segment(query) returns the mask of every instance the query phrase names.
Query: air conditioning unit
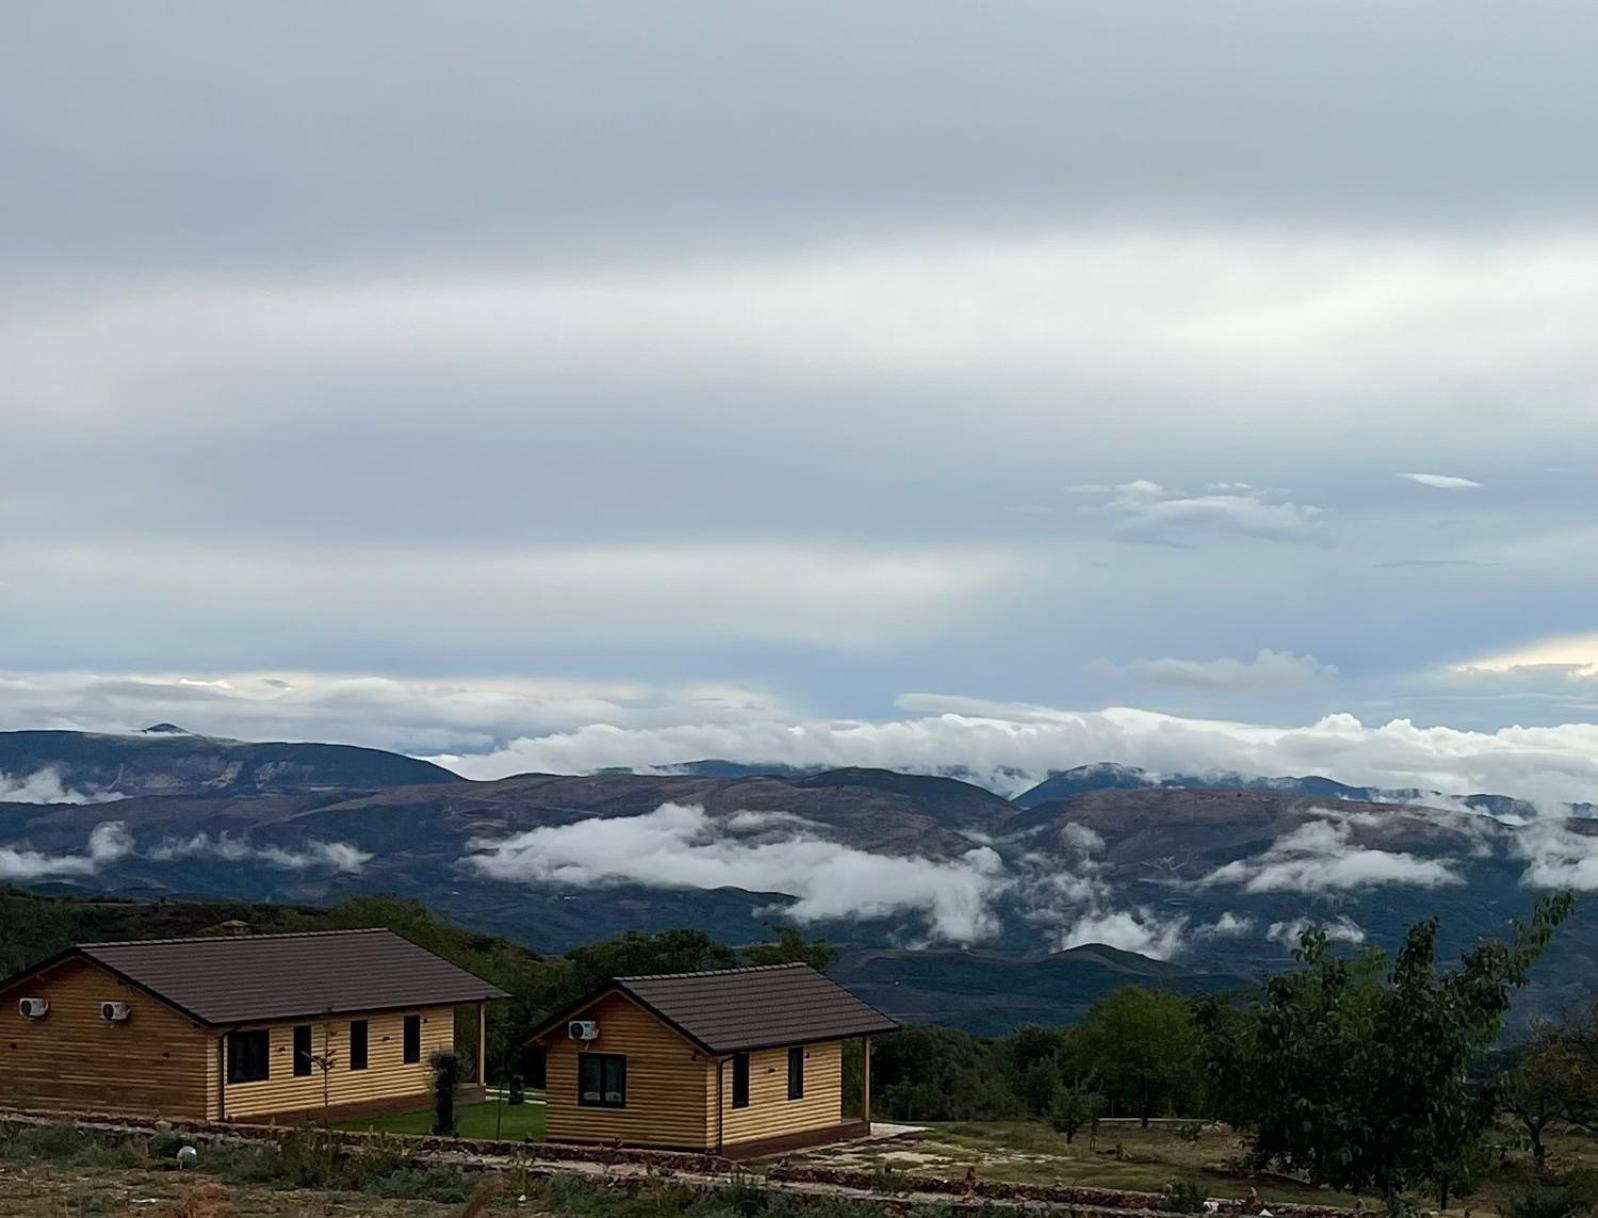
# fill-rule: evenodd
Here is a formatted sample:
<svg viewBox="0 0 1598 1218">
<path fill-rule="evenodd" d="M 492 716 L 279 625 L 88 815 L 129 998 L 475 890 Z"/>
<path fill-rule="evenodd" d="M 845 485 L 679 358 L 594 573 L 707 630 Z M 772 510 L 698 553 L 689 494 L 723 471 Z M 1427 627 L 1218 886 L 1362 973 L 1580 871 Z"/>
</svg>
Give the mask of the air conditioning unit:
<svg viewBox="0 0 1598 1218">
<path fill-rule="evenodd" d="M 130 1009 L 127 1003 L 109 1001 L 101 1003 L 101 1017 L 108 1022 L 123 1022 L 128 1020 L 130 1013 Z"/>
<path fill-rule="evenodd" d="M 19 1000 L 18 1005 L 19 1013 L 24 1017 L 30 1019 L 39 1019 L 47 1014 L 49 1007 L 48 1001 L 42 998 L 24 997 Z"/>
<path fill-rule="evenodd" d="M 568 1025 L 568 1035 L 570 1039 L 580 1041 L 594 1041 L 599 1038 L 600 1030 L 597 1022 L 586 1020 L 571 1021 Z"/>
</svg>

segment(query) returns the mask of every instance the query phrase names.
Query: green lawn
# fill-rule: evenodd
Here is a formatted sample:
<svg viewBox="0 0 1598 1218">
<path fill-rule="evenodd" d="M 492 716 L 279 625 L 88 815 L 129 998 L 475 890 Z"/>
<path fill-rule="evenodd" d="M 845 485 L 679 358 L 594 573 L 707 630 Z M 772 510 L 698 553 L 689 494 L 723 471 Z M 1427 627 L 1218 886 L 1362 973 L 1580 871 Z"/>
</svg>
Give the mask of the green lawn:
<svg viewBox="0 0 1598 1218">
<path fill-rule="evenodd" d="M 517 1141 L 528 1139 L 542 1141 L 545 1135 L 545 1106 L 541 1104 L 502 1105 L 491 1101 L 457 1107 L 458 1134 L 464 1138 L 485 1139 L 498 1138 Z M 348 1130 L 414 1134 L 431 1134 L 433 1125 L 433 1111 L 429 1107 L 416 1111 L 368 1117 L 341 1123 L 337 1127 Z"/>
</svg>

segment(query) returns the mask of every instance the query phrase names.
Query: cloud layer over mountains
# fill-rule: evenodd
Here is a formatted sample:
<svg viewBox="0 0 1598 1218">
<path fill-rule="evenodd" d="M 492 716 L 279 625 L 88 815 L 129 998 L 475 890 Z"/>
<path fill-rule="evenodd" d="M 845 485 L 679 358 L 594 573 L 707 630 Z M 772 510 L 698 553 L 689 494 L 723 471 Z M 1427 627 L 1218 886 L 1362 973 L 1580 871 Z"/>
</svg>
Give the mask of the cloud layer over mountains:
<svg viewBox="0 0 1598 1218">
<path fill-rule="evenodd" d="M 189 859 L 207 858 L 230 863 L 259 865 L 287 871 L 317 870 L 330 873 L 359 874 L 374 855 L 347 843 L 308 840 L 293 849 L 224 835 L 215 837 L 202 833 L 183 839 L 164 838 L 153 845 L 141 847 L 122 821 L 107 821 L 94 827 L 82 853 L 51 854 L 14 844 L 0 844 L 0 881 L 30 881 L 93 876 L 110 865 L 129 860 L 169 863 Z"/>
</svg>

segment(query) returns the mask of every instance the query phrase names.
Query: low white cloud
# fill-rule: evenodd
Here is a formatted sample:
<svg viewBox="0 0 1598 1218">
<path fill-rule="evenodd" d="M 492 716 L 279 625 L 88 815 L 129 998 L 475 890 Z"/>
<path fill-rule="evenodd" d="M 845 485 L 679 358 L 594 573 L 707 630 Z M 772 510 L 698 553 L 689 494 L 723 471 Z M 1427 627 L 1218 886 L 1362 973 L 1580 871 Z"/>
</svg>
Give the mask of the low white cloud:
<svg viewBox="0 0 1598 1218">
<path fill-rule="evenodd" d="M 223 833 L 214 837 L 203 832 L 184 839 L 167 839 L 144 854 L 151 861 L 167 862 L 193 858 L 212 858 L 228 862 L 247 862 L 290 871 L 324 870 L 342 874 L 360 874 L 374 856 L 347 842 L 332 842 L 310 839 L 295 848 L 269 844 L 259 844 Z"/>
<path fill-rule="evenodd" d="M 1136 660 L 1125 666 L 1131 673 L 1156 683 L 1212 690 L 1281 689 L 1304 686 L 1338 674 L 1335 666 L 1322 663 L 1312 656 L 1302 656 L 1289 652 L 1261 649 L 1251 662 L 1226 657 L 1204 661 L 1169 658 Z"/>
<path fill-rule="evenodd" d="M 567 825 L 539 828 L 504 839 L 475 841 L 465 863 L 482 874 L 506 881 L 578 886 L 618 884 L 705 889 L 733 888 L 786 894 L 797 899 L 782 912 L 797 923 L 918 913 L 927 920 L 931 940 L 972 943 L 990 936 L 998 929 L 991 903 L 1007 884 L 1001 859 L 991 848 L 977 847 L 954 861 L 936 862 L 921 857 L 880 855 L 837 844 L 796 825 L 778 836 L 750 841 L 697 806 L 667 803 L 641 816 L 589 819 Z M 754 827 L 746 817 L 741 828 Z"/>
<path fill-rule="evenodd" d="M 1430 488 L 1447 490 L 1478 489 L 1482 487 L 1482 483 L 1464 477 L 1431 473 L 1400 473 L 1398 477 Z"/>
<path fill-rule="evenodd" d="M 1083 511 L 1112 519 L 1118 535 L 1128 540 L 1170 544 L 1187 544 L 1211 534 L 1240 534 L 1260 539 L 1297 541 L 1318 540 L 1322 509 L 1283 500 L 1241 483 L 1214 484 L 1202 494 L 1191 495 L 1169 491 L 1159 483 L 1148 480 L 1135 480 L 1101 491 L 1102 502 L 1084 507 Z M 1091 485 L 1072 488 L 1075 493 L 1091 495 L 1102 490 Z"/>
<path fill-rule="evenodd" d="M 68 788 L 63 783 L 58 770 L 52 767 L 44 767 L 30 774 L 13 776 L 0 770 L 0 802 L 79 805 L 117 801 L 121 796 L 116 793 Z"/>
<path fill-rule="evenodd" d="M 487 778 L 528 771 L 581 773 L 604 767 L 645 767 L 711 756 L 739 762 L 834 766 L 876 766 L 934 775 L 952 767 L 1002 793 L 1012 794 L 1041 780 L 1049 771 L 1103 761 L 1139 767 L 1158 774 L 1228 772 L 1253 775 L 1323 775 L 1348 784 L 1391 790 L 1502 793 L 1547 806 L 1588 800 L 1598 788 L 1598 723 L 1573 723 L 1548 727 L 1508 727 L 1491 732 L 1418 725 L 1403 717 L 1372 726 L 1341 712 L 1298 726 L 1189 718 L 1122 707 L 1088 712 L 945 695 L 909 694 L 898 700 L 908 716 L 886 720 L 800 720 L 754 717 L 742 722 L 699 722 L 659 728 L 623 729 L 600 724 L 518 740 L 488 754 L 434 758 L 470 777 Z"/>
<path fill-rule="evenodd" d="M 101 866 L 118 861 L 133 852 L 133 841 L 122 822 L 113 821 L 100 823 L 92 830 L 82 853 L 53 855 L 17 846 L 0 846 L 0 880 L 30 881 L 54 878 L 87 876 L 95 874 Z"/>
<path fill-rule="evenodd" d="M 1517 828 L 1511 838 L 1511 853 L 1528 863 L 1521 880 L 1526 886 L 1540 889 L 1598 891 L 1598 836 L 1579 832 L 1568 822 L 1546 818 Z"/>
<path fill-rule="evenodd" d="M 1288 921 L 1272 922 L 1264 935 L 1267 940 L 1281 943 L 1290 947 L 1297 946 L 1300 938 L 1305 930 L 1312 926 L 1317 926 L 1323 930 L 1330 942 L 1338 943 L 1359 944 L 1366 940 L 1366 931 L 1345 914 L 1331 921 L 1324 922 L 1306 917 L 1301 917 Z"/>
<path fill-rule="evenodd" d="M 1403 885 L 1429 888 L 1464 882 L 1449 862 L 1359 846 L 1353 840 L 1353 825 L 1345 820 L 1311 820 L 1277 839 L 1265 851 L 1252 859 L 1233 861 L 1209 873 L 1203 883 L 1239 885 L 1249 893 L 1285 892 L 1318 893 L 1355 890 L 1386 885 Z"/>
<path fill-rule="evenodd" d="M 1210 938 L 1232 938 L 1244 936 L 1252 931 L 1257 921 L 1252 916 L 1236 914 L 1230 911 L 1224 911 L 1214 922 L 1195 927 L 1193 933 L 1195 937 Z"/>
<path fill-rule="evenodd" d="M 1170 960 L 1185 948 L 1186 917 L 1164 918 L 1145 908 L 1133 910 L 1095 911 L 1084 914 L 1061 932 L 1057 946 L 1064 949 L 1092 944 L 1101 944 L 1162 960 Z"/>
</svg>

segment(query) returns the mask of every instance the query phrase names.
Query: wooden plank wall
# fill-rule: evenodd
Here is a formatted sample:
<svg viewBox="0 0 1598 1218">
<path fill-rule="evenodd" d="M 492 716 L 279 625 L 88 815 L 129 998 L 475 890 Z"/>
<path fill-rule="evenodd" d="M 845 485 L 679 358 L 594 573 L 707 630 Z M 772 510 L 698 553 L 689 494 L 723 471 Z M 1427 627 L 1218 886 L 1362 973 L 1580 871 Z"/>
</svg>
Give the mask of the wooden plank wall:
<svg viewBox="0 0 1598 1218">
<path fill-rule="evenodd" d="M 546 1084 L 548 1135 L 551 1139 L 577 1141 L 620 1141 L 635 1145 L 701 1149 L 713 1144 L 714 1131 L 707 1125 L 714 1112 L 714 1067 L 690 1043 L 624 995 L 611 993 L 581 1013 L 581 1017 L 599 1022 L 601 1038 L 585 1044 L 568 1040 L 562 1027 L 547 1040 Z M 620 1053 L 627 1057 L 627 1107 L 623 1109 L 584 1107 L 577 1102 L 579 1052 Z"/>
<path fill-rule="evenodd" d="M 750 1106 L 739 1109 L 732 1108 L 732 1063 L 724 1065 L 722 1136 L 725 1145 L 828 1128 L 842 1123 L 842 1044 L 834 1040 L 805 1046 L 804 1098 L 788 1100 L 788 1048 L 755 1051 L 750 1056 Z"/>
<path fill-rule="evenodd" d="M 17 1106 L 197 1118 L 207 1117 L 207 1058 L 215 1043 L 205 1029 L 161 1002 L 84 959 L 70 959 L 9 993 L 0 1015 L 0 1103 Z M 41 997 L 49 1001 L 50 1011 L 43 1019 L 29 1020 L 17 1011 L 18 998 Z M 110 1023 L 101 1018 L 100 1007 L 106 1000 L 129 1003 L 130 1017 L 126 1023 Z"/>
<path fill-rule="evenodd" d="M 268 1027 L 270 1034 L 270 1078 L 254 1082 L 225 1085 L 225 1118 L 237 1120 L 320 1108 L 324 1103 L 323 1074 L 314 1064 L 310 1076 L 292 1075 L 292 1037 L 295 1024 L 309 1024 L 312 1028 L 312 1052 L 320 1056 L 331 1046 L 335 1064 L 327 1076 L 328 1101 L 334 1106 L 414 1096 L 422 1107 L 430 1091 L 429 1057 L 437 1051 L 454 1047 L 454 1008 L 442 1007 L 422 1010 L 421 1062 L 403 1063 L 403 1016 L 414 1012 L 389 1012 L 338 1016 L 329 1020 L 302 1020 L 279 1023 L 244 1025 L 242 1029 Z M 368 1068 L 356 1072 L 349 1068 L 348 1029 L 351 1021 L 365 1018 L 369 1023 Z"/>
</svg>

